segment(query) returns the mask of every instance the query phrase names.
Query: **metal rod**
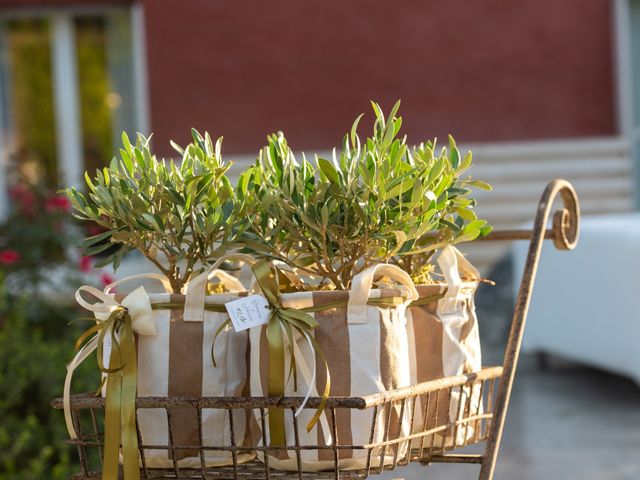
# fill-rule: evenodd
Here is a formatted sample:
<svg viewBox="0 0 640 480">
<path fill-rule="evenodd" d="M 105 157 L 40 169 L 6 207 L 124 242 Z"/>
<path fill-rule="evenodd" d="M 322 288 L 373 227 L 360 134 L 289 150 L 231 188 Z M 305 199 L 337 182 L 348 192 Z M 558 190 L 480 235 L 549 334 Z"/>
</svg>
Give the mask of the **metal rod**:
<svg viewBox="0 0 640 480">
<path fill-rule="evenodd" d="M 528 240 L 532 239 L 535 232 L 531 229 L 503 229 L 499 230 L 494 230 L 486 235 L 479 237 L 472 241 L 505 241 Z M 551 239 L 555 238 L 556 232 L 552 229 L 546 229 L 544 232 L 544 239 Z M 422 238 L 437 238 L 438 234 L 435 232 L 431 232 L 424 235 Z"/>
<path fill-rule="evenodd" d="M 543 242 L 547 232 L 546 226 L 554 199 L 560 193 L 565 208 L 555 213 L 553 220 L 553 238 L 556 248 L 568 250 L 575 248 L 579 233 L 579 205 L 576 193 L 571 184 L 564 180 L 557 179 L 549 183 L 542 195 L 534 223 L 533 232 L 520 287 L 517 298 L 503 364 L 503 371 L 496 400 L 494 415 L 478 480 L 491 480 L 493 477 L 509 401 L 516 369 L 527 315 Z"/>
<path fill-rule="evenodd" d="M 445 455 L 435 455 L 429 459 L 429 462 L 438 463 L 456 463 L 477 464 L 481 464 L 483 460 L 483 455 L 473 454 L 447 454 Z"/>
<path fill-rule="evenodd" d="M 327 402 L 327 407 L 362 409 L 369 408 L 376 404 L 380 404 L 396 400 L 401 400 L 409 395 L 424 393 L 458 385 L 469 384 L 475 381 L 497 377 L 502 374 L 502 367 L 497 366 L 484 368 L 479 372 L 433 380 L 416 385 L 360 397 L 330 397 Z M 226 408 L 267 408 L 277 405 L 286 408 L 298 407 L 304 401 L 304 397 L 197 397 L 137 397 L 135 407 L 148 409 L 157 408 L 211 408 L 215 409 Z M 72 396 L 74 409 L 99 408 L 104 407 L 104 398 L 82 394 Z M 310 397 L 307 402 L 305 408 L 317 408 L 323 398 L 318 397 Z M 58 398 L 51 402 L 52 408 L 63 409 L 63 399 Z"/>
<path fill-rule="evenodd" d="M 401 399 L 409 395 L 416 395 L 445 389 L 451 387 L 469 384 L 481 380 L 498 377 L 503 374 L 503 368 L 499 366 L 484 368 L 478 372 L 442 378 L 425 382 L 420 384 L 362 397 L 364 399 L 366 407 Z"/>
<path fill-rule="evenodd" d="M 485 236 L 475 239 L 478 241 L 505 241 L 528 240 L 532 239 L 535 232 L 533 230 L 521 229 L 508 229 L 504 230 L 496 230 L 491 232 Z M 546 229 L 544 232 L 544 239 L 551 239 L 555 238 L 555 232 L 551 229 Z"/>
</svg>

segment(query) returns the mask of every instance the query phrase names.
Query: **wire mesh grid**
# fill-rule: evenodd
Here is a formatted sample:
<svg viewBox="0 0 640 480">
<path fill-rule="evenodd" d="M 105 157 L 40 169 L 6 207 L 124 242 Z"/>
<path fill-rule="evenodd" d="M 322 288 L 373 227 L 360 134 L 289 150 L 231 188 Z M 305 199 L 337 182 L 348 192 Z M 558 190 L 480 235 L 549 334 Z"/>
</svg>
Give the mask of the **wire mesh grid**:
<svg viewBox="0 0 640 480">
<path fill-rule="evenodd" d="M 491 424 L 497 389 L 502 367 L 491 367 L 476 373 L 440 379 L 404 388 L 363 397 L 330 397 L 325 410 L 333 439 L 329 445 L 304 443 L 300 433 L 305 427 L 293 414 L 304 400 L 299 397 L 274 398 L 266 397 L 214 397 L 194 398 L 172 397 L 139 397 L 136 402 L 137 418 L 143 411 L 160 409 L 166 412 L 168 442 L 163 445 L 144 443 L 144 433 L 138 428 L 141 478 L 146 479 L 281 479 L 360 479 L 416 461 L 427 463 L 446 459 L 445 452 L 487 440 Z M 103 415 L 104 399 L 88 394 L 73 396 L 71 400 L 72 416 L 78 437 L 66 442 L 77 447 L 82 471 L 72 478 L 78 479 L 100 479 L 103 439 Z M 369 418 L 368 442 L 357 444 L 343 441 L 339 435 L 340 411 L 363 411 Z M 267 415 L 272 408 L 280 408 L 290 411 L 292 421 L 286 427 L 293 429 L 293 442 L 278 447 L 269 444 Z M 176 413 L 187 411 L 198 416 L 198 444 L 183 445 L 176 442 L 174 431 Z M 213 445 L 203 432 L 203 411 L 224 411 L 229 434 L 226 441 Z M 238 418 L 253 418 L 257 427 L 256 441 L 248 442 L 238 428 Z M 309 454 L 331 459 L 328 468 L 318 471 L 309 471 Z M 167 451 L 165 464 L 160 467 L 147 459 L 145 453 Z M 212 466 L 207 457 L 213 452 L 227 458 L 226 465 Z M 292 461 L 289 471 L 279 470 L 272 465 L 276 460 L 289 457 Z M 343 458 L 359 457 L 358 466 L 345 466 Z M 313 398 L 304 407 L 316 409 L 321 399 Z M 53 408 L 63 408 L 62 399 L 52 401 Z M 186 464 L 182 459 L 186 454 L 191 458 Z M 473 456 L 464 456 L 467 461 L 473 461 Z"/>
</svg>

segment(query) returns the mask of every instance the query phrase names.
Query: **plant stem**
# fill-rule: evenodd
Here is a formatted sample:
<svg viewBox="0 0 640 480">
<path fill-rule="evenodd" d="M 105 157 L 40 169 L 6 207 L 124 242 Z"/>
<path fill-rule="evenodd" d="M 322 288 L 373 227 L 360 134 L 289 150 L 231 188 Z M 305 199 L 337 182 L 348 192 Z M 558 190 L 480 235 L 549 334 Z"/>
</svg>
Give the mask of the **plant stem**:
<svg viewBox="0 0 640 480">
<path fill-rule="evenodd" d="M 179 279 L 175 275 L 175 265 L 173 265 L 168 269 L 161 264 L 156 258 L 148 253 L 148 250 L 142 250 L 144 253 L 146 258 L 150 261 L 168 278 L 171 285 L 173 292 L 171 293 L 180 293 L 182 285 Z"/>
</svg>

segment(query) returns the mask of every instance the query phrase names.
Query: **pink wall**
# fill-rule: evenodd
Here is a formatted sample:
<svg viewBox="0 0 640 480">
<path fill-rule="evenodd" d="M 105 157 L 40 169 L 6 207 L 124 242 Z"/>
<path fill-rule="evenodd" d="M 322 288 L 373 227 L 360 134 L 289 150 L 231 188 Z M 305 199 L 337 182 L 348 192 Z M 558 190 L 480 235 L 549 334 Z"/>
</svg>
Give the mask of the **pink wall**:
<svg viewBox="0 0 640 480">
<path fill-rule="evenodd" d="M 368 99 L 378 99 L 387 109 L 395 99 L 402 98 L 406 129 L 411 141 L 451 132 L 461 141 L 490 141 L 571 137 L 613 134 L 614 127 L 611 63 L 610 2 L 606 0 L 480 0 L 472 2 L 353 0 L 326 0 L 316 3 L 287 0 L 229 2 L 205 0 L 146 0 L 152 125 L 161 146 L 171 137 L 184 142 L 190 125 L 225 137 L 225 152 L 252 152 L 263 143 L 265 134 L 282 128 L 296 148 L 323 148 L 336 144 L 359 112 L 369 112 Z"/>
</svg>

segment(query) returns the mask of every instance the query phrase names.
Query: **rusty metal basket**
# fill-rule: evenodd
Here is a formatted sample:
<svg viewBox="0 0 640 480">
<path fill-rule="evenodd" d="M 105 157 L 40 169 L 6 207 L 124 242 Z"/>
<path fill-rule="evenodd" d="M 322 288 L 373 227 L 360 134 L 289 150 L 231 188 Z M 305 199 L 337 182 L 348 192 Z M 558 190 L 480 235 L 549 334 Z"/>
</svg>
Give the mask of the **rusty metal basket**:
<svg viewBox="0 0 640 480">
<path fill-rule="evenodd" d="M 569 250 L 576 246 L 579 228 L 579 209 L 577 197 L 572 186 L 564 180 L 553 180 L 543 193 L 532 230 L 513 230 L 493 232 L 481 240 L 531 240 L 530 247 L 516 303 L 504 359 L 503 366 L 483 368 L 480 372 L 435 380 L 395 390 L 362 397 L 329 397 L 326 409 L 333 438 L 332 445 L 307 445 L 300 442 L 298 420 L 292 415 L 295 443 L 283 446 L 268 446 L 265 419 L 269 409 L 277 406 L 295 412 L 305 399 L 298 397 L 273 398 L 269 397 L 206 397 L 202 398 L 164 397 L 143 397 L 136 400 L 137 414 L 144 409 L 165 409 L 167 413 L 169 437 L 168 445 L 144 445 L 139 431 L 138 436 L 141 459 L 141 478 L 146 479 L 289 479 L 360 479 L 413 462 L 430 463 L 471 463 L 480 465 L 479 480 L 487 480 L 493 477 L 532 290 L 543 241 L 551 238 L 557 248 Z M 73 396 L 71 402 L 73 422 L 79 437 L 66 442 L 77 447 L 82 471 L 73 477 L 79 479 L 100 479 L 103 439 L 103 415 L 104 399 L 87 394 Z M 347 440 L 339 438 L 335 420 L 343 409 L 355 409 L 369 413 L 371 420 L 370 440 L 368 444 L 354 445 Z M 200 442 L 198 447 L 174 444 L 172 430 L 172 415 L 185 409 L 195 410 L 200 421 Z M 225 409 L 230 433 L 229 445 L 206 445 L 202 435 L 202 413 L 204 409 Z M 244 446 L 235 429 L 234 420 L 238 413 L 253 414 L 262 424 L 262 446 Z M 169 450 L 169 458 L 178 458 L 181 450 L 200 458 L 199 466 L 182 467 L 174 460 L 169 468 L 151 468 L 145 460 L 145 450 Z M 333 462 L 333 468 L 320 472 L 304 472 L 302 451 L 319 451 Z M 353 470 L 341 468 L 340 460 L 345 450 L 366 456 L 366 466 Z M 269 455 L 280 456 L 285 451 L 296 460 L 294 471 L 278 470 L 269 465 Z M 209 451 L 230 452 L 230 466 L 207 467 L 204 454 Z M 559 193 L 565 206 L 553 215 L 552 229 L 546 227 L 553 201 Z M 451 452 L 472 444 L 483 444 L 484 453 Z M 238 461 L 248 453 L 258 453 L 264 461 L 253 460 L 245 463 Z M 311 398 L 304 408 L 318 408 L 320 398 Z M 456 414 L 450 412 L 450 398 L 459 398 Z M 62 409 L 62 399 L 52 401 L 53 408 Z M 417 408 L 423 409 L 421 415 L 416 415 Z"/>
</svg>

